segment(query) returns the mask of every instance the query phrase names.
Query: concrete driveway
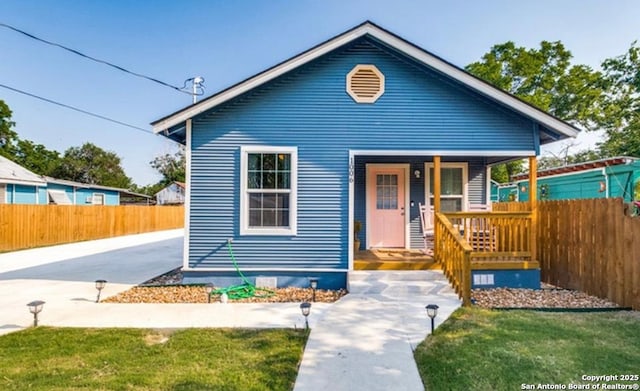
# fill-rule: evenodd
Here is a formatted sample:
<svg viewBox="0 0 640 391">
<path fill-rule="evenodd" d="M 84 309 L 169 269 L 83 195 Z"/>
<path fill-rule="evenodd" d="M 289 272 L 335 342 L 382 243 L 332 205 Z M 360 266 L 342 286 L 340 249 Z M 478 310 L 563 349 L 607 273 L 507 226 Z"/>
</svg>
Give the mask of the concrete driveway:
<svg viewBox="0 0 640 391">
<path fill-rule="evenodd" d="M 106 279 L 108 283 L 103 293 L 103 297 L 114 295 L 131 287 L 182 265 L 183 241 L 183 230 L 179 229 L 78 243 L 0 254 L 0 335 L 31 325 L 32 318 L 26 304 L 33 300 L 42 300 L 46 302 L 42 315 L 44 321 L 48 314 L 55 314 L 57 310 L 68 309 L 70 302 L 88 302 L 95 301 L 97 292 L 94 283 L 95 279 Z"/>
</svg>

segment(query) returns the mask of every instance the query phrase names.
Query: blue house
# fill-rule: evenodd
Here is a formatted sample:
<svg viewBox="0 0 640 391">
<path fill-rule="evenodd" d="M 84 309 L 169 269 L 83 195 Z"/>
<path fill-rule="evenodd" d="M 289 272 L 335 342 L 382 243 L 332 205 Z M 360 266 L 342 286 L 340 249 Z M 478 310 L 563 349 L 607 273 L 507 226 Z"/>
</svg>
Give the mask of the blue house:
<svg viewBox="0 0 640 391">
<path fill-rule="evenodd" d="M 125 189 L 83 183 L 38 175 L 8 159 L 0 156 L 0 204 L 36 204 L 45 205 L 49 204 L 68 205 L 118 205 L 130 203 L 147 204 L 151 203 L 151 196 L 131 192 Z"/>
<path fill-rule="evenodd" d="M 185 252 L 183 270 L 186 281 L 211 281 L 222 286 L 239 281 L 226 246 L 229 238 L 243 273 L 249 278 L 268 277 L 279 286 L 308 286 L 308 278 L 316 277 L 321 288 L 347 286 L 349 272 L 354 270 L 354 221 L 362 223 L 360 251 L 379 248 L 420 249 L 424 246 L 419 204 L 433 206 L 436 213 L 466 211 L 469 204 L 487 204 L 490 199 L 490 166 L 517 158 L 535 159 L 542 144 L 577 135 L 576 128 L 475 77 L 448 62 L 368 21 L 350 30 L 201 101 L 153 122 L 154 131 L 186 146 L 187 174 Z"/>
<path fill-rule="evenodd" d="M 12 161 L 0 155 L 0 204 L 36 204 L 40 202 L 41 189 L 46 188 L 46 183 L 41 177 Z"/>
</svg>

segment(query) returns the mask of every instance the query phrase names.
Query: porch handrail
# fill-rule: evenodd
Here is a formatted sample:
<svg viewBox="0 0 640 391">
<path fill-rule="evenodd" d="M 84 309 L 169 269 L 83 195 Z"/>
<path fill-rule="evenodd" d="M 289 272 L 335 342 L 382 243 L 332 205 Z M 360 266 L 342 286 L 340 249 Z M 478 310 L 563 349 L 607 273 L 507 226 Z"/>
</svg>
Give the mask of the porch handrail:
<svg viewBox="0 0 640 391">
<path fill-rule="evenodd" d="M 435 213 L 435 247 L 434 256 L 437 262 L 441 264 L 444 272 L 455 291 L 463 302 L 463 306 L 469 306 L 471 303 L 471 254 L 473 250 L 460 234 L 459 230 L 454 227 L 445 214 L 441 213 Z"/>
<path fill-rule="evenodd" d="M 532 212 L 508 212 L 495 211 L 491 212 L 459 212 L 445 213 L 445 216 L 454 228 L 472 248 L 472 258 L 477 257 L 511 258 L 523 260 L 531 260 L 532 246 L 531 240 L 532 220 Z"/>
</svg>

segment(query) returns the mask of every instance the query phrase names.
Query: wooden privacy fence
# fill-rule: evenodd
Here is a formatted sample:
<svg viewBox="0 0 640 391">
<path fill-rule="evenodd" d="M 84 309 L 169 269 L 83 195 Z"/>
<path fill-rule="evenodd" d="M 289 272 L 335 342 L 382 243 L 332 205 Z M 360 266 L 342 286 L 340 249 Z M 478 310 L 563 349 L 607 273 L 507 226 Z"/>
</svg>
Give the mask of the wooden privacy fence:
<svg viewBox="0 0 640 391">
<path fill-rule="evenodd" d="M 90 206 L 56 205 L 11 205 L 0 205 L 0 252 L 58 244 L 105 238 L 124 235 L 179 228 L 184 227 L 184 206 Z"/>
<path fill-rule="evenodd" d="M 621 198 L 544 201 L 538 204 L 537 245 L 542 277 L 543 281 L 560 287 L 579 290 L 614 302 L 621 306 L 640 309 L 640 217 L 630 217 L 625 214 L 625 206 Z M 520 210 L 529 204 L 515 203 L 496 203 L 493 210 Z"/>
</svg>

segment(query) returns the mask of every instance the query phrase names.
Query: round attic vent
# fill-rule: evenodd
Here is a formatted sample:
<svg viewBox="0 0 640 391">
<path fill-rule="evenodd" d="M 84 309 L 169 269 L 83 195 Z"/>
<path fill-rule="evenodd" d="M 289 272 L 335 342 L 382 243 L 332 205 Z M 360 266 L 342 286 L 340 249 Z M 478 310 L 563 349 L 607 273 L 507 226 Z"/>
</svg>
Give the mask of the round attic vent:
<svg viewBox="0 0 640 391">
<path fill-rule="evenodd" d="M 373 65 L 364 65 L 357 65 L 348 73 L 346 89 L 348 94 L 358 103 L 373 103 L 384 93 L 385 83 L 384 75 Z"/>
</svg>

